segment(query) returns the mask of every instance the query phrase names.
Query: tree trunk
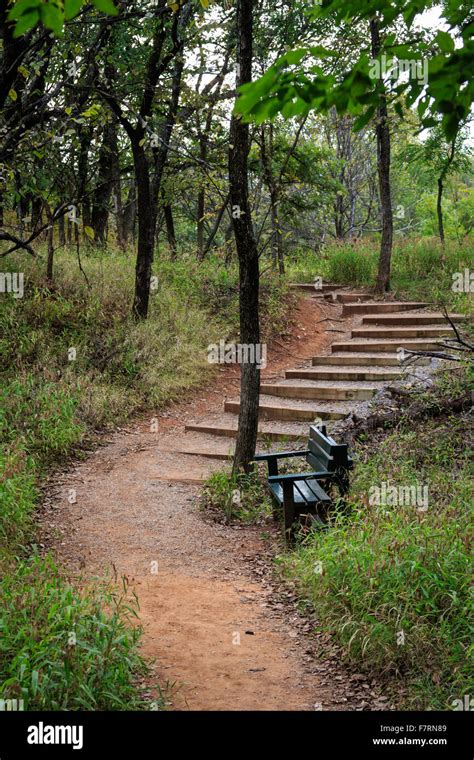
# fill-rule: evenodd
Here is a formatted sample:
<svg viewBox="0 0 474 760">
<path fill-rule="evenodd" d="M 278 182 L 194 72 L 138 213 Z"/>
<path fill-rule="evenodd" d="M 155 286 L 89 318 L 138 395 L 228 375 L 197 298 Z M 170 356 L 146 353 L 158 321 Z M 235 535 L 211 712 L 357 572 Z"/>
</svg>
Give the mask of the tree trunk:
<svg viewBox="0 0 474 760">
<path fill-rule="evenodd" d="M 225 263 L 228 267 L 232 262 L 233 246 L 233 224 L 231 220 L 226 228 L 225 233 Z"/>
<path fill-rule="evenodd" d="M 156 218 L 155 203 L 152 202 L 148 162 L 143 147 L 139 145 L 137 140 L 132 144 L 137 190 L 138 236 L 138 247 L 135 274 L 135 292 L 132 311 L 136 319 L 146 319 L 148 314 L 151 273 L 153 259 Z"/>
<path fill-rule="evenodd" d="M 54 227 L 53 216 L 49 204 L 45 202 L 45 210 L 49 225 L 47 229 L 47 262 L 46 277 L 49 286 L 53 283 L 53 274 L 54 252 Z"/>
<path fill-rule="evenodd" d="M 134 234 L 136 215 L 136 188 L 135 183 L 133 180 L 129 189 L 125 206 L 123 210 L 123 238 L 125 248 L 129 243 L 129 242 L 134 240 Z"/>
<path fill-rule="evenodd" d="M 380 104 L 377 110 L 376 137 L 377 141 L 377 161 L 382 224 L 381 246 L 377 279 L 375 289 L 376 294 L 382 295 L 389 289 L 390 281 L 392 247 L 393 241 L 393 219 L 391 199 L 390 173 L 391 157 L 391 144 L 386 97 L 382 84 L 382 92 L 380 96 Z M 372 51 L 372 57 L 376 58 L 381 48 L 379 25 L 377 19 L 372 19 L 370 24 Z"/>
<path fill-rule="evenodd" d="M 104 245 L 106 242 L 106 235 L 109 212 L 110 201 L 113 187 L 117 179 L 113 176 L 114 166 L 113 155 L 114 141 L 116 145 L 116 122 L 112 117 L 104 127 L 103 138 L 99 154 L 98 165 L 98 183 L 94 195 L 91 217 L 91 226 L 94 231 L 94 240 L 97 245 Z"/>
<path fill-rule="evenodd" d="M 77 197 L 80 199 L 84 198 L 86 190 L 88 173 L 89 157 L 89 151 L 92 140 L 92 130 L 89 128 L 80 127 L 79 132 L 79 150 L 78 161 L 77 184 Z M 83 200 L 81 204 L 82 224 L 83 228 L 90 225 L 90 205 L 88 200 Z M 79 225 L 74 223 L 74 238 L 76 245 L 79 245 Z M 79 213 L 79 209 L 76 211 Z"/>
<path fill-rule="evenodd" d="M 43 202 L 41 198 L 33 198 L 31 205 L 31 213 L 30 230 L 35 233 L 37 229 L 41 227 L 42 223 L 42 216 Z"/>
<path fill-rule="evenodd" d="M 58 242 L 59 246 L 64 246 L 66 241 L 65 238 L 65 225 L 64 216 L 65 215 L 61 214 L 58 219 Z"/>
<path fill-rule="evenodd" d="M 177 248 L 176 238 L 172 208 L 168 201 L 163 201 L 163 211 L 168 243 L 170 250 L 171 258 L 174 259 L 176 258 Z"/>
<path fill-rule="evenodd" d="M 197 209 L 197 259 L 202 260 L 204 253 L 204 238 L 205 228 L 204 224 L 205 206 L 205 190 L 202 185 L 198 192 Z"/>
<path fill-rule="evenodd" d="M 274 269 L 278 267 L 280 276 L 284 274 L 284 261 L 283 238 L 279 217 L 279 204 L 280 196 L 278 184 L 274 176 L 272 167 L 273 153 L 273 125 L 269 126 L 269 152 L 267 152 L 265 127 L 262 128 L 261 136 L 262 140 L 261 145 L 261 153 L 263 172 L 265 181 L 270 197 L 270 204 L 272 232 L 272 261 Z"/>
<path fill-rule="evenodd" d="M 252 222 L 248 193 L 248 156 L 250 148 L 249 126 L 233 114 L 231 122 L 229 157 L 229 173 L 233 226 L 239 261 L 239 273 L 240 339 L 241 343 L 256 348 L 260 341 L 259 318 L 259 260 Z M 258 428 L 260 373 L 256 360 L 241 365 L 241 390 L 239 420 L 234 461 L 234 472 L 243 469 L 248 471 L 255 452 Z M 253 12 L 253 0 L 237 0 L 237 61 L 239 65 L 237 79 L 237 86 L 250 81 L 252 72 Z"/>
<path fill-rule="evenodd" d="M 439 235 L 443 248 L 445 245 L 445 238 L 443 217 L 442 202 L 443 192 L 444 188 L 442 179 L 440 177 L 438 180 L 437 207 L 437 211 L 438 225 Z"/>
<path fill-rule="evenodd" d="M 221 224 L 223 217 L 228 206 L 230 196 L 229 192 L 217 215 L 212 229 L 205 244 L 203 254 L 203 258 L 207 253 L 212 245 Z M 232 239 L 232 223 L 230 226 L 230 233 L 229 235 L 231 241 Z M 227 243 L 227 237 L 226 240 Z"/>
</svg>

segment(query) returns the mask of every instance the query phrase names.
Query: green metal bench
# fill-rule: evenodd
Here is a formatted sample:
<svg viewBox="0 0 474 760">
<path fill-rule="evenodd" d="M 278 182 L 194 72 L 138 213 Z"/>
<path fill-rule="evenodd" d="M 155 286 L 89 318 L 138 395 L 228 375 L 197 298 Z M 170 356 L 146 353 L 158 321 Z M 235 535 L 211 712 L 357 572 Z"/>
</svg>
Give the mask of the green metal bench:
<svg viewBox="0 0 474 760">
<path fill-rule="evenodd" d="M 275 516 L 283 509 L 285 536 L 289 538 L 295 522 L 303 515 L 308 516 L 312 527 L 326 528 L 328 507 L 332 504 L 332 497 L 324 490 L 332 484 L 337 486 L 342 497 L 347 493 L 349 485 L 349 472 L 353 467 L 353 462 L 348 453 L 348 444 L 338 444 L 327 434 L 325 425 L 321 427 L 311 426 L 307 449 L 300 451 L 290 451 L 255 455 L 254 462 L 266 461 L 268 468 L 268 484 L 276 507 Z M 312 471 L 295 474 L 279 474 L 278 460 L 304 456 Z"/>
</svg>

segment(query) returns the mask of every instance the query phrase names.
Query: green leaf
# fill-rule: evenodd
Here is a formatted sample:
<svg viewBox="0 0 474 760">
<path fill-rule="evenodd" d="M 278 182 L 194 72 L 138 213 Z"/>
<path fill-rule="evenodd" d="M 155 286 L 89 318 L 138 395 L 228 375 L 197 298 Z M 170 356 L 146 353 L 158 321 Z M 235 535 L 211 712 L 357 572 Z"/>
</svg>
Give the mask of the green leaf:
<svg viewBox="0 0 474 760">
<path fill-rule="evenodd" d="M 57 37 L 62 34 L 64 18 L 60 9 L 52 3 L 48 3 L 41 6 L 41 20 L 45 27 L 52 30 Z"/>
<path fill-rule="evenodd" d="M 84 226 L 84 232 L 89 239 L 94 240 L 95 236 L 95 232 L 94 232 L 93 228 L 92 228 L 88 226 Z"/>
<path fill-rule="evenodd" d="M 298 50 L 289 51 L 285 56 L 286 63 L 289 65 L 294 65 L 299 63 L 307 54 L 307 49 L 300 49 Z"/>
<path fill-rule="evenodd" d="M 98 10 L 111 15 L 118 15 L 118 10 L 114 4 L 112 0 L 93 0 L 93 4 Z"/>
<path fill-rule="evenodd" d="M 14 32 L 14 37 L 16 38 L 24 34 L 29 31 L 36 26 L 40 19 L 39 13 L 36 9 L 26 13 L 20 17 L 16 24 Z"/>
<path fill-rule="evenodd" d="M 375 106 L 370 106 L 364 113 L 358 117 L 354 123 L 353 128 L 356 132 L 361 130 L 368 123 L 375 113 L 376 109 Z"/>
<path fill-rule="evenodd" d="M 445 31 L 439 30 L 436 36 L 435 41 L 439 46 L 442 51 L 449 53 L 454 51 L 455 45 L 453 40 L 449 33 Z"/>
<path fill-rule="evenodd" d="M 33 670 L 31 676 L 31 687 L 32 695 L 35 696 L 37 692 L 38 688 L 39 680 L 39 674 L 37 670 Z"/>
<path fill-rule="evenodd" d="M 64 8 L 65 10 L 65 19 L 69 20 L 75 17 L 78 13 L 83 5 L 84 0 L 65 0 Z"/>
<path fill-rule="evenodd" d="M 10 88 L 8 95 L 11 100 L 15 101 L 18 99 L 18 95 L 16 91 L 12 88 L 11 90 Z"/>
<path fill-rule="evenodd" d="M 14 4 L 8 15 L 8 20 L 15 20 L 17 19 L 41 5 L 41 0 L 20 0 Z"/>
</svg>

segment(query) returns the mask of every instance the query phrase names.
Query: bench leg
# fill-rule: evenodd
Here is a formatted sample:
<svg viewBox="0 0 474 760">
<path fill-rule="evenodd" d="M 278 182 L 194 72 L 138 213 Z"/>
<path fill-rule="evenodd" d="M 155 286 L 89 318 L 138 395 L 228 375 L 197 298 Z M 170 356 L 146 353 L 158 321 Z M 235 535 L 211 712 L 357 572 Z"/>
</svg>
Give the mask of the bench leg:
<svg viewBox="0 0 474 760">
<path fill-rule="evenodd" d="M 342 497 L 346 496 L 349 490 L 349 474 L 346 468 L 341 467 L 336 470 L 335 476 L 335 482 L 337 483 L 340 493 Z"/>
<path fill-rule="evenodd" d="M 293 484 L 285 482 L 283 484 L 283 492 L 284 500 L 283 504 L 284 518 L 284 525 L 285 537 L 288 542 L 291 538 L 295 515 L 295 509 L 293 489 Z"/>
</svg>

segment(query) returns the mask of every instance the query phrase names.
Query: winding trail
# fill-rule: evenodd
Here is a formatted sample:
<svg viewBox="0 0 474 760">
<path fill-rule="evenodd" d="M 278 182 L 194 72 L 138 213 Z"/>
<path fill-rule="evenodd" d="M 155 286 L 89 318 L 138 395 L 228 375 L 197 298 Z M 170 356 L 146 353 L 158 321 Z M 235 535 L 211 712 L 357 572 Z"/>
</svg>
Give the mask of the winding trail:
<svg viewBox="0 0 474 760">
<path fill-rule="evenodd" d="M 378 683 L 348 670 L 339 661 L 337 651 L 317 624 L 299 615 L 292 587 L 281 583 L 272 572 L 272 558 L 281 546 L 281 535 L 275 524 L 248 527 L 222 525 L 203 517 L 198 505 L 200 486 L 209 473 L 226 465 L 235 419 L 229 410 L 222 412 L 222 398 L 228 403 L 238 393 L 239 375 L 237 367 L 224 367 L 209 389 L 196 391 L 191 400 L 170 406 L 158 418 L 157 433 L 149 425 L 155 414 L 109 437 L 92 455 L 52 481 L 41 514 L 42 543 L 53 550 L 71 576 L 91 577 L 109 570 L 126 576 L 139 599 L 141 621 L 144 627 L 143 653 L 156 661 L 156 678 L 149 688 L 167 684 L 167 699 L 174 710 L 289 710 L 386 709 L 388 705 Z M 310 358 L 327 353 L 335 340 L 346 341 L 358 319 L 357 314 L 344 316 L 342 303 L 326 299 L 327 294 L 300 300 L 291 337 L 271 345 L 262 381 L 287 387 L 321 388 L 321 380 L 287 378 L 281 382 L 283 372 L 298 363 L 307 369 Z M 315 402 L 284 397 L 285 389 L 269 404 L 284 411 L 271 414 L 261 427 L 273 439 L 307 436 L 308 418 L 297 410 L 312 409 Z M 336 409 L 339 417 L 347 415 L 355 401 L 325 400 L 317 409 L 328 417 Z M 347 379 L 343 384 L 352 393 L 357 382 Z M 69 504 L 70 488 L 76 491 L 76 504 Z M 355 339 L 357 357 L 362 338 Z M 337 389 L 339 379 L 328 383 Z"/>
</svg>

